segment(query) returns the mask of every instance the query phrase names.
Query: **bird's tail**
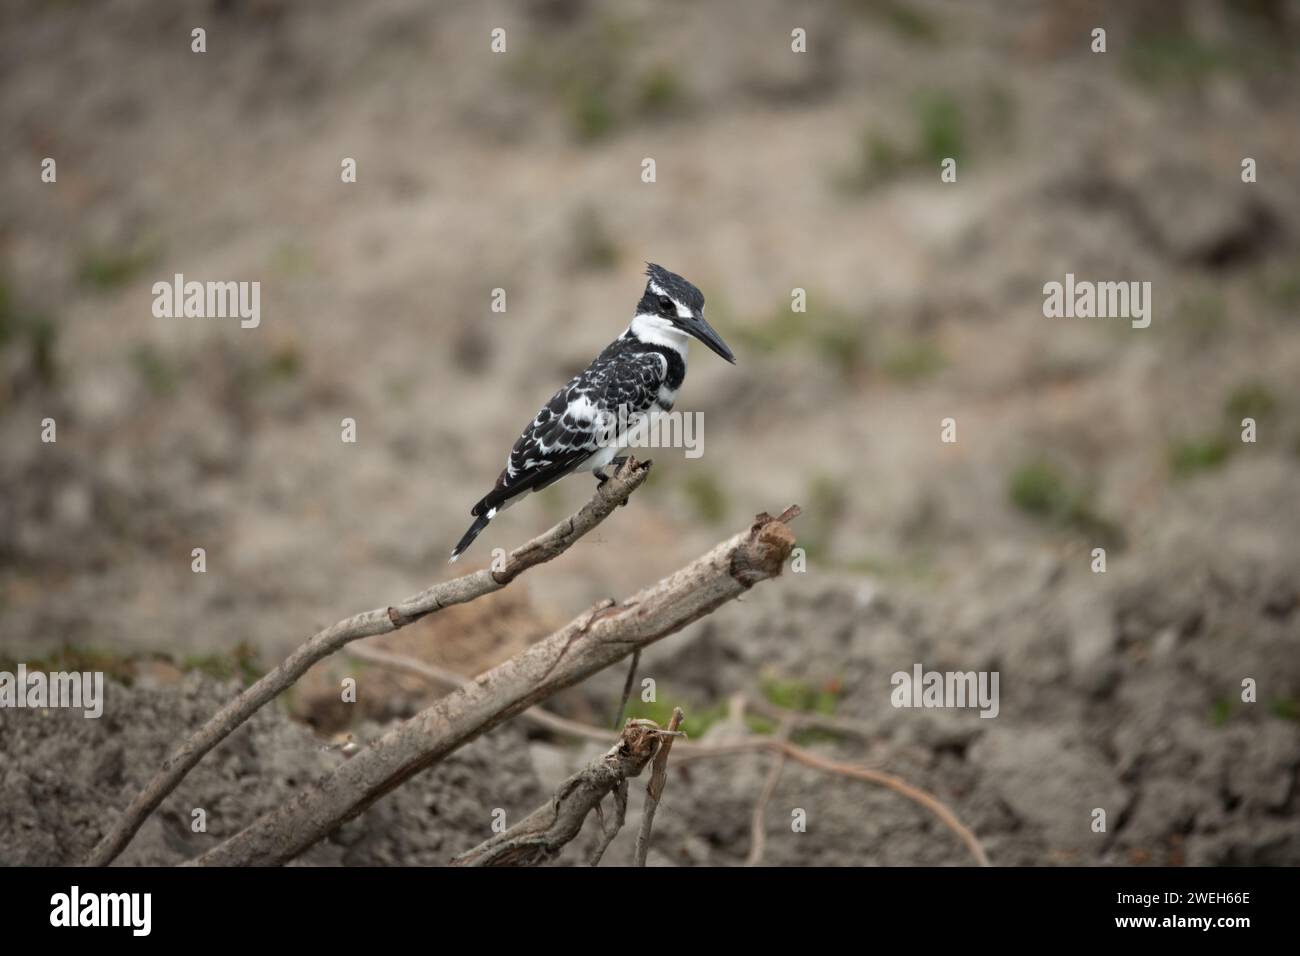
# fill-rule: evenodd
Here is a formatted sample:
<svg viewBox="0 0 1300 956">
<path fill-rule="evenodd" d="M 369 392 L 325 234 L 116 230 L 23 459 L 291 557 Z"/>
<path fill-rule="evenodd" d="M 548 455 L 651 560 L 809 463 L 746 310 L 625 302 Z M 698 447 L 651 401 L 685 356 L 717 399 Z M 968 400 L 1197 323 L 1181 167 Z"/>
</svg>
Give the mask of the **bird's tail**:
<svg viewBox="0 0 1300 956">
<path fill-rule="evenodd" d="M 496 512 L 496 509 L 490 509 L 477 517 L 451 553 L 449 563 L 455 563 L 461 555 L 487 526 Z"/>
</svg>

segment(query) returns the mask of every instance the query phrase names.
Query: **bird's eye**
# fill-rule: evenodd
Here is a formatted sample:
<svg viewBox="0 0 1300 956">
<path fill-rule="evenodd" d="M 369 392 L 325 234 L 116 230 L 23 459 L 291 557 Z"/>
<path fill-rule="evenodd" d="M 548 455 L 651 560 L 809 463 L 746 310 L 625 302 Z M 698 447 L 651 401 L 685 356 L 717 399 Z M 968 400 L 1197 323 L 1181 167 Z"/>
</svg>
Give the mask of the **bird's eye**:
<svg viewBox="0 0 1300 956">
<path fill-rule="evenodd" d="M 660 297 L 658 304 L 662 312 L 675 314 L 675 309 L 673 301 L 668 297 Z"/>
</svg>

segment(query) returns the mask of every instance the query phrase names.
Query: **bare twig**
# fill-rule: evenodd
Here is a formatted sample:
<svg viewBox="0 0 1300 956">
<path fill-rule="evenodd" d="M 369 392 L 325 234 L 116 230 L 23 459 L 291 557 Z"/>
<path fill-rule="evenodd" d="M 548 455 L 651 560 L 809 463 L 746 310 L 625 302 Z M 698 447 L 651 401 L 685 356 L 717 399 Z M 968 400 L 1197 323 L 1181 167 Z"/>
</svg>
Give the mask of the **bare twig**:
<svg viewBox="0 0 1300 956">
<path fill-rule="evenodd" d="M 455 858 L 451 863 L 458 866 L 532 866 L 553 859 L 565 845 L 577 836 L 588 816 L 595 811 L 601 823 L 601 834 L 590 862 L 595 865 L 622 825 L 626 810 L 628 779 L 639 775 L 659 747 L 659 731 L 651 721 L 628 721 L 618 741 L 605 753 L 565 780 L 552 799 L 513 827 Z M 608 824 L 604 819 L 600 801 L 611 792 L 615 795 L 615 819 Z"/>
<path fill-rule="evenodd" d="M 203 865 L 280 864 L 294 857 L 391 790 L 472 739 L 543 700 L 706 615 L 763 580 L 780 574 L 794 544 L 793 534 L 783 521 L 762 513 L 748 530 L 730 538 L 687 566 L 622 603 L 602 602 L 547 638 L 532 645 L 395 728 L 337 768 L 320 786 L 305 791 L 194 861 Z"/>
<path fill-rule="evenodd" d="M 786 760 L 785 751 L 777 751 L 767 777 L 753 811 L 751 823 L 751 848 L 746 860 L 746 866 L 758 866 L 761 862 L 765 851 L 766 841 L 766 833 L 764 825 L 765 813 L 778 785 Z M 788 713 L 783 716 L 774 735 L 774 739 L 785 742 L 793 728 L 792 715 Z"/>
<path fill-rule="evenodd" d="M 675 707 L 667 729 L 668 733 L 662 741 L 653 761 L 651 777 L 648 783 L 641 822 L 635 846 L 635 866 L 644 867 L 647 859 L 654 818 L 667 781 L 667 761 L 675 736 L 679 731 L 684 715 L 681 707 Z"/>
<path fill-rule="evenodd" d="M 980 866 L 990 866 L 989 861 L 980 843 L 973 833 L 959 821 L 953 812 L 942 802 L 931 794 L 910 784 L 896 776 L 871 769 L 835 761 L 819 756 L 787 742 L 781 749 L 789 758 L 812 768 L 882 785 L 930 810 L 942 823 L 963 841 Z"/>
<path fill-rule="evenodd" d="M 450 689 L 456 689 L 473 685 L 473 680 L 447 669 L 404 655 L 365 645 L 357 645 L 348 650 L 348 655 L 368 662 L 409 672 Z M 520 717 L 538 727 L 561 735 L 605 744 L 609 742 L 612 731 L 575 721 L 535 706 L 521 712 Z"/>
<path fill-rule="evenodd" d="M 988 859 L 976 836 L 959 821 L 953 812 L 937 798 L 893 775 L 858 765 L 838 762 L 817 755 L 789 742 L 760 737 L 712 745 L 701 744 L 687 745 L 678 762 L 757 751 L 781 752 L 788 758 L 811 768 L 884 786 L 928 809 L 965 844 L 980 866 L 990 866 Z"/>
<path fill-rule="evenodd" d="M 793 759 L 813 769 L 885 786 L 930 810 L 964 843 L 981 867 L 990 865 L 979 841 L 938 798 L 893 776 L 861 764 L 848 764 L 823 759 L 783 739 L 776 737 L 749 737 L 720 744 L 706 744 L 683 741 L 677 744 L 678 763 L 694 760 L 765 751 L 775 753 L 782 759 Z M 363 647 L 349 652 L 378 663 L 402 668 L 448 686 L 456 687 L 469 683 L 467 679 L 411 658 Z M 605 742 L 609 734 L 599 728 L 561 717 L 534 706 L 522 715 L 539 726 L 570 737 Z M 820 715 L 805 714 L 750 700 L 739 694 L 730 700 L 729 711 L 733 717 L 742 717 L 746 707 L 753 705 L 765 713 L 776 716 L 790 731 L 805 726 L 838 726 L 823 724 Z M 865 734 L 865 728 L 847 721 L 842 724 Z"/>
<path fill-rule="evenodd" d="M 619 711 L 613 724 L 616 729 L 622 726 L 631 694 L 633 689 L 641 655 L 641 649 L 637 648 L 633 653 L 628 672 L 624 685 L 621 697 Z"/>
<path fill-rule="evenodd" d="M 880 736 L 879 731 L 864 722 L 831 714 L 795 711 L 776 706 L 761 698 L 746 698 L 746 705 L 758 712 L 778 722 L 784 720 L 790 723 L 792 732 L 808 729 L 821 729 L 867 741 L 876 741 Z"/>
<path fill-rule="evenodd" d="M 628 798 L 628 785 L 626 776 L 618 780 L 613 790 L 613 795 L 615 806 L 615 816 L 612 822 L 606 823 L 601 803 L 597 803 L 595 810 L 601 829 L 597 844 L 589 858 L 589 865 L 593 867 L 598 866 L 606 850 L 625 822 Z M 641 768 L 637 769 L 638 776 Z"/>
<path fill-rule="evenodd" d="M 620 506 L 646 480 L 649 464 L 630 458 L 616 474 L 599 488 L 591 500 L 578 512 L 512 552 L 500 570 L 484 569 L 431 587 L 393 606 L 371 610 L 345 619 L 315 634 L 275 668 L 226 705 L 177 749 L 95 847 L 85 862 L 89 865 L 108 865 L 125 847 L 149 815 L 207 753 L 259 709 L 299 679 L 315 663 L 360 638 L 391 632 L 451 605 L 463 603 L 501 589 L 526 570 L 558 556 Z"/>
</svg>

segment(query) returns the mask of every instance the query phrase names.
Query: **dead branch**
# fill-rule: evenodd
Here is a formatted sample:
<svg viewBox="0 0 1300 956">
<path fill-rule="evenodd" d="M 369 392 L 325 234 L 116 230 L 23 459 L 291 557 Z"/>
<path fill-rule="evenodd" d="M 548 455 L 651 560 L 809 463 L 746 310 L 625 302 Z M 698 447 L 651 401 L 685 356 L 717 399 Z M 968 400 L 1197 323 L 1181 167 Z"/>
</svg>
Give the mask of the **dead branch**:
<svg viewBox="0 0 1300 956">
<path fill-rule="evenodd" d="M 688 745 L 678 762 L 757 751 L 779 753 L 810 768 L 881 785 L 923 806 L 932 813 L 965 844 L 980 866 L 991 866 L 980 843 L 973 833 L 959 821 L 953 812 L 941 801 L 929 793 L 908 783 L 896 776 L 863 766 L 839 762 L 821 757 L 789 742 L 769 738 L 757 737 L 713 745 L 698 744 Z"/>
<path fill-rule="evenodd" d="M 314 664 L 357 639 L 394 631 L 437 611 L 500 590 L 526 570 L 557 557 L 609 515 L 644 482 L 650 465 L 630 457 L 613 478 L 603 484 L 581 510 L 512 552 L 500 569 L 487 568 L 431 587 L 392 606 L 375 609 L 344 619 L 314 635 L 280 664 L 225 706 L 176 750 L 86 858 L 87 865 L 107 866 L 126 846 L 147 818 L 207 753 L 263 706 L 299 679 Z"/>
<path fill-rule="evenodd" d="M 878 740 L 880 736 L 879 730 L 866 723 L 842 716 L 812 712 L 793 711 L 776 706 L 761 698 L 745 698 L 746 706 L 778 723 L 783 720 L 788 721 L 791 725 L 791 732 L 810 729 L 820 729 L 870 742 Z"/>
<path fill-rule="evenodd" d="M 602 804 L 598 802 L 594 808 L 601 830 L 597 845 L 589 857 L 589 865 L 593 867 L 598 866 L 606 850 L 623 825 L 626 817 L 628 794 L 628 785 L 626 777 L 621 777 L 613 791 L 615 814 L 613 821 L 608 824 L 605 819 Z"/>
<path fill-rule="evenodd" d="M 465 743 L 545 699 L 700 618 L 762 581 L 780 574 L 794 544 L 793 534 L 783 521 L 761 513 L 749 529 L 720 544 L 689 565 L 620 604 L 604 600 L 560 630 L 479 677 L 392 730 L 334 770 L 319 786 L 305 791 L 193 862 L 204 865 L 273 865 L 288 861 L 413 775 L 433 765 Z"/>
<path fill-rule="evenodd" d="M 958 820 L 955 814 L 936 797 L 894 776 L 860 764 L 850 764 L 823 759 L 785 740 L 778 734 L 776 738 L 753 736 L 720 744 L 706 744 L 683 741 L 677 744 L 678 763 L 755 752 L 771 752 L 783 759 L 793 759 L 813 769 L 884 786 L 932 811 L 966 846 L 980 866 L 990 865 L 982 846 L 974 834 Z M 732 710 L 740 714 L 750 705 L 775 717 L 789 730 L 812 726 L 830 727 L 867 736 L 866 727 L 846 720 L 820 715 L 791 711 L 765 703 L 760 704 L 736 694 L 731 703 Z M 363 647 L 349 652 L 379 664 L 401 668 L 449 687 L 461 687 L 472 683 L 467 678 L 405 656 Z M 531 707 L 522 715 L 539 726 L 574 738 L 604 742 L 609 736 L 602 729 L 555 715 L 538 707 Z"/>
<path fill-rule="evenodd" d="M 371 663 L 406 671 L 451 689 L 457 689 L 473 685 L 473 680 L 452 671 L 411 657 L 364 645 L 360 645 L 349 649 L 348 655 Z M 609 741 L 613 731 L 592 726 L 557 715 L 540 707 L 533 706 L 520 713 L 521 718 L 541 728 L 562 735 L 604 744 Z"/>
<path fill-rule="evenodd" d="M 678 733 L 684 715 L 681 707 L 675 707 L 667 729 L 668 733 L 654 758 L 651 777 L 648 783 L 642 818 L 635 846 L 635 865 L 642 868 L 646 865 L 653 822 L 659 802 L 667 782 L 667 761 L 674 737 Z"/>
<path fill-rule="evenodd" d="M 786 755 L 782 750 L 775 754 L 773 762 L 753 810 L 751 822 L 751 846 L 746 861 L 746 866 L 758 866 L 762 861 L 766 846 L 766 831 L 764 825 L 765 813 L 779 783 L 786 760 Z M 793 728 L 793 723 L 788 714 L 781 719 L 774 736 L 775 740 L 786 742 Z"/>
<path fill-rule="evenodd" d="M 620 706 L 613 725 L 616 729 L 623 725 L 627 707 L 635 682 L 635 678 L 639 665 L 641 652 L 639 648 L 633 652 L 632 657 L 620 700 Z"/>
<path fill-rule="evenodd" d="M 638 776 L 660 747 L 660 736 L 654 722 L 629 720 L 613 747 L 563 782 L 551 800 L 514 826 L 455 858 L 451 863 L 456 866 L 535 866 L 553 859 L 567 843 L 576 838 L 589 815 L 594 811 L 600 820 L 602 834 L 590 862 L 595 865 L 622 825 L 626 810 L 627 780 Z M 608 825 L 603 817 L 600 801 L 611 792 L 615 798 L 615 820 Z"/>
</svg>

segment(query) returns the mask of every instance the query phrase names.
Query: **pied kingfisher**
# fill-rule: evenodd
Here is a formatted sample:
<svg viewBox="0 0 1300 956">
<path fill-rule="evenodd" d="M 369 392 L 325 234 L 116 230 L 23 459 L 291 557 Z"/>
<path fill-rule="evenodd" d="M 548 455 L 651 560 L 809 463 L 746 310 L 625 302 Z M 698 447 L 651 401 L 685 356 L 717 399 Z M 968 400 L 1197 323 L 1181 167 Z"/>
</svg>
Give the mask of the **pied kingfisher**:
<svg viewBox="0 0 1300 956">
<path fill-rule="evenodd" d="M 652 263 L 647 268 L 648 283 L 627 331 L 608 345 L 586 369 L 558 390 L 527 426 L 515 444 L 492 490 L 472 507 L 473 523 L 453 550 L 449 561 L 455 562 L 497 514 L 532 492 L 542 489 L 574 471 L 591 470 L 602 484 L 610 477 L 606 465 L 619 466 L 624 459 L 615 455 L 624 444 L 607 440 L 623 409 L 622 421 L 634 426 L 648 413 L 670 411 L 685 377 L 688 338 L 694 336 L 731 364 L 736 363 L 733 353 L 703 317 L 704 297 L 698 288 L 682 277 Z"/>
</svg>

